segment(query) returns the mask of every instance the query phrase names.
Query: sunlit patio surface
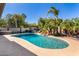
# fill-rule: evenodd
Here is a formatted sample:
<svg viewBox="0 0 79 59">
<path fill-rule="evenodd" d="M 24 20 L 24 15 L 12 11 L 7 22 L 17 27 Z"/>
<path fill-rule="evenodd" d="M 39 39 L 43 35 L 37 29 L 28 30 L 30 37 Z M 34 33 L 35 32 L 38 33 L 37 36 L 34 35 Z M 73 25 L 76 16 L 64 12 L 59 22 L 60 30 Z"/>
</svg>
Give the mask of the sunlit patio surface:
<svg viewBox="0 0 79 59">
<path fill-rule="evenodd" d="M 13 37 L 10 35 L 4 35 L 5 37 L 11 41 L 13 41 L 17 43 L 25 48 L 26 48 L 26 52 L 27 50 L 27 49 L 32 52 L 33 53 L 39 56 L 79 56 L 79 41 L 77 39 L 70 37 L 56 37 L 64 40 L 66 40 L 69 44 L 70 45 L 66 48 L 62 49 L 47 49 L 39 47 L 27 41 L 25 41 L 20 38 Z"/>
<path fill-rule="evenodd" d="M 23 47 L 12 41 L 10 41 L 6 38 L 4 36 L 0 35 L 0 56 L 35 56 L 35 54 L 29 51 Z"/>
</svg>

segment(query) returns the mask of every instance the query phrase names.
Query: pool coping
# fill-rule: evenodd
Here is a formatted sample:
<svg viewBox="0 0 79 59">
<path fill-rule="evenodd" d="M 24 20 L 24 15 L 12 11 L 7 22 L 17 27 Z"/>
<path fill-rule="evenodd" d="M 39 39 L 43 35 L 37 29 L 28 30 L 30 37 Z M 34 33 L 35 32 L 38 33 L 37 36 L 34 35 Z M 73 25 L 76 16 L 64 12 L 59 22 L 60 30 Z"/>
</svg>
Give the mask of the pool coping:
<svg viewBox="0 0 79 59">
<path fill-rule="evenodd" d="M 13 41 L 17 43 L 30 51 L 39 56 L 61 56 L 65 55 L 63 56 L 69 55 L 67 56 L 74 55 L 73 53 L 72 55 L 73 51 L 71 51 L 74 46 L 72 48 L 72 46 L 71 42 L 70 42 L 64 38 L 64 39 L 61 37 L 49 36 L 50 37 L 54 37 L 60 39 L 61 39 L 68 42 L 69 44 L 70 45 L 66 48 L 62 49 L 48 49 L 39 47 L 21 38 L 16 37 L 12 37 L 12 35 L 3 35 L 7 38 L 9 39 L 7 40 Z M 42 34 L 36 33 L 40 35 Z M 14 35 L 15 35 L 15 34 L 14 33 Z M 69 51 L 71 52 L 68 52 Z M 78 54 L 79 56 L 79 53 Z M 76 53 L 76 55 L 77 55 L 77 54 Z"/>
</svg>

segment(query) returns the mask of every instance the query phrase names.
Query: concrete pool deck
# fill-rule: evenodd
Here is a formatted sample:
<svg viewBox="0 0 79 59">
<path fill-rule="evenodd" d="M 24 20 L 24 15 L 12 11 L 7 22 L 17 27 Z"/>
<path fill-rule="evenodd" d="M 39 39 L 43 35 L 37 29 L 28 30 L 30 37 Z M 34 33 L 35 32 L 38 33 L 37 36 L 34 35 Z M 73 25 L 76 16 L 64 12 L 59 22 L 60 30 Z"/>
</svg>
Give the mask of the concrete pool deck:
<svg viewBox="0 0 79 59">
<path fill-rule="evenodd" d="M 39 56 L 79 56 L 79 41 L 78 41 L 75 39 L 71 37 L 55 37 L 57 38 L 65 40 L 69 43 L 69 46 L 67 48 L 61 49 L 48 49 L 39 47 L 31 43 L 20 38 L 14 37 L 10 35 L 4 35 L 8 40 L 13 41 L 19 44 L 33 53 Z"/>
<path fill-rule="evenodd" d="M 8 39 L 1 35 L 0 36 L 0 56 L 35 56 L 35 54 L 26 49 L 13 41 L 9 41 Z"/>
</svg>

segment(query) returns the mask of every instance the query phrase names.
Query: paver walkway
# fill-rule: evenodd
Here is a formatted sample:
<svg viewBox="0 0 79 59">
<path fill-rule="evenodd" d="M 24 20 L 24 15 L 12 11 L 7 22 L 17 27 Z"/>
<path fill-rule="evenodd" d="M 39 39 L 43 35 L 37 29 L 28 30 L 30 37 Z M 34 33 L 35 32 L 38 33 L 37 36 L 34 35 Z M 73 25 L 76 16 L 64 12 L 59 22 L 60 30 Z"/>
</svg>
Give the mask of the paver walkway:
<svg viewBox="0 0 79 59">
<path fill-rule="evenodd" d="M 4 36 L 0 35 L 0 56 L 37 56 L 31 52 L 27 50 L 23 47 L 16 43 L 12 41 L 10 41 L 6 38 Z"/>
</svg>

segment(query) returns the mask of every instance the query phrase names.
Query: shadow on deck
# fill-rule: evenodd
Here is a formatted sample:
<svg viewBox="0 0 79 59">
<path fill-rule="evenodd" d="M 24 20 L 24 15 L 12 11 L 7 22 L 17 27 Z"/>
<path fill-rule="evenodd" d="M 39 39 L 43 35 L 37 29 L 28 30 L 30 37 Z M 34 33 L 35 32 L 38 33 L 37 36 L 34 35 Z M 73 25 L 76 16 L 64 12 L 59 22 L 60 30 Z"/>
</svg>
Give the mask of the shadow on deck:
<svg viewBox="0 0 79 59">
<path fill-rule="evenodd" d="M 14 42 L 7 40 L 7 38 L 3 37 L 5 36 L 0 35 L 0 56 L 36 56 L 36 55 L 26 49 L 18 44 Z"/>
</svg>

